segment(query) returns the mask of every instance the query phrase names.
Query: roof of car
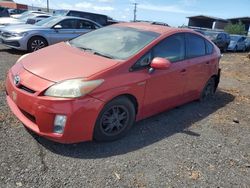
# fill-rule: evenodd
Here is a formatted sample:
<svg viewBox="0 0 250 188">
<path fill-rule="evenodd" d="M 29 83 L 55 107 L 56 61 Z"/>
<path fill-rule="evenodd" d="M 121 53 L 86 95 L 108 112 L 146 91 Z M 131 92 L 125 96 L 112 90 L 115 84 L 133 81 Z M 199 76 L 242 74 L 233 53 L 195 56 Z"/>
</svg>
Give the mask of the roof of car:
<svg viewBox="0 0 250 188">
<path fill-rule="evenodd" d="M 231 36 L 240 37 L 246 37 L 246 36 L 234 34 L 229 35 Z"/>
<path fill-rule="evenodd" d="M 51 16 L 53 17 L 57 17 L 63 19 L 61 20 L 66 19 L 76 19 L 89 21 L 98 25 L 101 26 L 100 24 L 90 19 L 80 17 L 68 16 Z"/>
<path fill-rule="evenodd" d="M 163 25 L 153 24 L 149 22 L 126 22 L 122 23 L 114 24 L 116 25 L 121 26 L 134 28 L 143 30 L 155 32 L 160 34 L 164 34 L 177 31 L 186 31 L 191 32 L 193 31 L 189 29 L 179 28 L 170 27 Z"/>
<path fill-rule="evenodd" d="M 50 16 L 56 18 L 61 18 L 62 20 L 65 19 L 77 19 L 89 21 L 96 23 L 94 21 L 89 19 L 80 17 L 68 16 Z"/>
</svg>

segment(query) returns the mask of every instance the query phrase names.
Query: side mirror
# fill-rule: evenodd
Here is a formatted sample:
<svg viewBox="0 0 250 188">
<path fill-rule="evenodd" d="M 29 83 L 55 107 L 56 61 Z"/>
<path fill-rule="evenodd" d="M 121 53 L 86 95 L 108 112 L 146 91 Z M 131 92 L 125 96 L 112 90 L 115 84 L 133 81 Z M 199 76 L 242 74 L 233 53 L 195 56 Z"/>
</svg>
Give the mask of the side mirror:
<svg viewBox="0 0 250 188">
<path fill-rule="evenodd" d="M 168 60 L 164 58 L 157 57 L 153 59 L 150 65 L 152 67 L 150 68 L 162 70 L 168 69 L 171 65 L 171 62 Z"/>
<path fill-rule="evenodd" d="M 55 24 L 54 29 L 62 29 L 62 26 L 60 25 L 56 25 Z"/>
</svg>

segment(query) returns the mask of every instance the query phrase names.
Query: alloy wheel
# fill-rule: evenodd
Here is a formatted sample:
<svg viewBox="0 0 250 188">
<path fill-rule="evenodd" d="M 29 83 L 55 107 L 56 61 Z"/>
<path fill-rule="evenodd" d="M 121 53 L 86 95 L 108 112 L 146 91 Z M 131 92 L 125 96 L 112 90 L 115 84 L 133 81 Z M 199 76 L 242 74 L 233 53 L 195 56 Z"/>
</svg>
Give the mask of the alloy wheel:
<svg viewBox="0 0 250 188">
<path fill-rule="evenodd" d="M 36 51 L 40 49 L 45 47 L 46 45 L 44 42 L 44 41 L 37 39 L 33 41 L 32 40 L 31 47 L 32 51 Z"/>
<path fill-rule="evenodd" d="M 115 105 L 117 106 L 113 106 L 106 111 L 103 115 L 101 119 L 101 126 L 103 133 L 109 136 L 113 136 L 118 134 L 124 130 L 127 126 L 129 119 L 129 113 L 126 107 L 121 105 Z"/>
</svg>

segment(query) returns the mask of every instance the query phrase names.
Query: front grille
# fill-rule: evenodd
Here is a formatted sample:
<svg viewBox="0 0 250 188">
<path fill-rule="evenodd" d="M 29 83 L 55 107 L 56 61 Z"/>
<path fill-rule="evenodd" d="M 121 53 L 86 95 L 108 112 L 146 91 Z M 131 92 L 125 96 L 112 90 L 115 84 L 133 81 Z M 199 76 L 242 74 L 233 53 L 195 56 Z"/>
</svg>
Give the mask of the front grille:
<svg viewBox="0 0 250 188">
<path fill-rule="evenodd" d="M 20 110 L 25 117 L 34 123 L 36 123 L 36 119 L 35 116 L 34 116 L 27 112 L 21 109 Z"/>
<path fill-rule="evenodd" d="M 35 91 L 23 85 L 20 85 L 18 88 L 29 93 L 34 94 L 35 92 Z"/>
<path fill-rule="evenodd" d="M 16 41 L 4 41 L 4 39 L 2 43 L 7 45 L 16 47 L 20 47 L 20 43 Z"/>
</svg>

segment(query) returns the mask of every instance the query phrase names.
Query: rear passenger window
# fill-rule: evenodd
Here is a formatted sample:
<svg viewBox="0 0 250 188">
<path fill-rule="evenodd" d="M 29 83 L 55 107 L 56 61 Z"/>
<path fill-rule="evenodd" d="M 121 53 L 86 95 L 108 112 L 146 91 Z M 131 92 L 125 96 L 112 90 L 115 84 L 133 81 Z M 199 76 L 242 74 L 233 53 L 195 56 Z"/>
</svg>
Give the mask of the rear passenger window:
<svg viewBox="0 0 250 188">
<path fill-rule="evenodd" d="M 160 57 L 165 58 L 172 62 L 183 60 L 185 56 L 185 43 L 184 34 L 175 34 L 165 39 L 156 46 L 153 51 L 154 55 L 154 57 Z"/>
<path fill-rule="evenodd" d="M 78 20 L 77 27 L 77 29 L 96 29 L 96 27 L 93 23 L 83 20 Z"/>
<path fill-rule="evenodd" d="M 213 46 L 209 41 L 205 40 L 206 44 L 206 54 L 212 54 L 213 52 Z"/>
<path fill-rule="evenodd" d="M 187 34 L 187 56 L 188 58 L 192 58 L 202 56 L 206 54 L 206 49 L 205 42 L 203 38 L 197 35 L 193 34 Z"/>
</svg>

